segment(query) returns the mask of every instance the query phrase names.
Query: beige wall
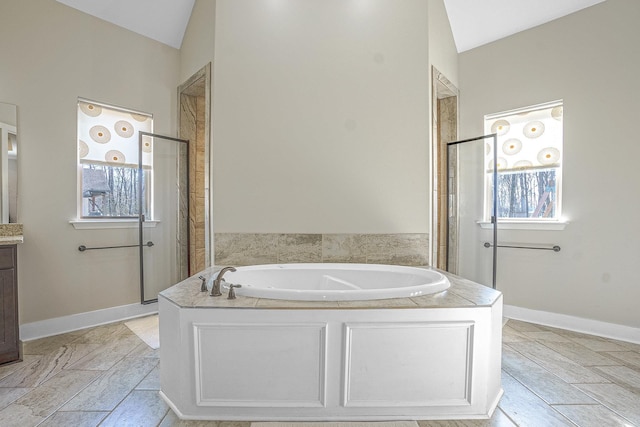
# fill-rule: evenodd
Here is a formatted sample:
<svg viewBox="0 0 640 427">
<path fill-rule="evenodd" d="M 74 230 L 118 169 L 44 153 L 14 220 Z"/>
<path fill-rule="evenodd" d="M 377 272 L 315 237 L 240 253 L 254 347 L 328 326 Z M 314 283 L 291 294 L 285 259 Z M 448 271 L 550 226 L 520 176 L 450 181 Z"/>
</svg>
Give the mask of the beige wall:
<svg viewBox="0 0 640 427">
<path fill-rule="evenodd" d="M 213 123 L 214 227 L 216 232 L 363 233 L 427 232 L 429 199 L 428 187 L 429 77 L 427 2 L 422 0 L 347 2 L 340 0 L 285 0 L 274 2 L 257 2 L 250 0 L 218 0 L 216 14 Z"/>
<path fill-rule="evenodd" d="M 183 84 L 209 63 L 214 64 L 215 42 L 215 22 L 216 0 L 196 0 L 189 23 L 186 30 L 180 52 L 180 79 L 179 84 Z M 212 224 L 207 224 L 204 229 L 208 231 L 207 241 L 211 242 L 209 250 L 209 259 L 204 261 L 206 265 L 211 265 L 213 261 L 213 251 L 215 243 Z M 205 142 L 209 146 L 208 165 L 212 165 L 215 154 L 212 149 L 212 133 L 214 113 L 210 111 L 209 128 L 209 140 Z M 208 193 L 213 186 L 212 181 L 213 176 L 210 172 L 204 187 Z M 207 217 L 212 219 L 213 203 L 208 203 Z M 214 85 L 210 84 L 211 93 L 209 95 L 209 100 L 213 99 Z M 213 200 L 210 193 L 208 200 Z M 215 72 L 211 66 L 211 73 Z"/>
<path fill-rule="evenodd" d="M 434 1 L 441 17 L 442 0 L 407 0 L 390 5 L 389 1 L 345 2 L 337 0 L 254 2 L 247 0 L 197 0 L 181 52 L 49 0 L 5 0 L 0 18 L 0 53 L 11 60 L 0 67 L 0 101 L 17 104 L 20 139 L 20 222 L 25 223 L 25 242 L 19 249 L 21 324 L 138 302 L 138 252 L 116 251 L 77 252 L 78 245 L 97 246 L 137 242 L 134 230 L 75 230 L 68 222 L 76 216 L 76 100 L 78 96 L 154 113 L 156 133 L 175 134 L 176 87 L 206 63 L 213 62 L 213 166 L 215 232 L 428 233 L 429 193 L 430 55 L 429 8 Z"/>
<path fill-rule="evenodd" d="M 196 0 L 193 8 L 191 17 L 185 33 L 180 51 L 180 83 L 184 82 L 208 63 L 214 61 L 215 33 L 215 18 L 216 0 Z"/>
<path fill-rule="evenodd" d="M 20 144 L 19 171 L 20 202 L 18 220 L 25 224 L 25 243 L 19 246 L 18 265 L 20 312 L 21 324 L 67 315 L 139 302 L 138 261 L 136 248 L 79 253 L 78 245 L 107 245 L 137 242 L 136 230 L 75 230 L 68 222 L 76 216 L 77 179 L 76 174 L 76 101 L 79 96 L 153 113 L 155 120 L 155 132 L 175 134 L 176 89 L 179 70 L 179 51 L 80 12 L 51 0 L 3 0 L 0 18 L 0 53 L 3 59 L 0 69 L 0 101 L 16 104 L 18 108 L 18 128 Z"/>
<path fill-rule="evenodd" d="M 16 106 L 13 104 L 9 104 L 0 102 L 0 123 L 4 123 L 12 126 L 16 126 Z"/>
<path fill-rule="evenodd" d="M 637 309 L 640 293 L 635 266 L 640 258 L 640 224 L 637 219 L 640 208 L 640 172 L 636 161 L 640 156 L 637 124 L 640 107 L 640 52 L 637 45 L 640 34 L 637 23 L 640 19 L 640 2 L 625 0 L 610 0 L 569 16 L 460 55 L 461 113 L 461 137 L 482 135 L 483 115 L 557 99 L 564 99 L 564 130 L 563 213 L 571 223 L 562 231 L 502 231 L 499 240 L 513 242 L 559 244 L 562 248 L 561 253 L 500 249 L 499 254 L 498 289 L 504 291 L 506 304 L 638 327 L 640 323 Z"/>
<path fill-rule="evenodd" d="M 429 148 L 430 158 L 426 164 L 429 177 L 429 192 L 430 196 L 428 214 L 428 226 L 434 247 L 438 245 L 442 238 L 437 232 L 438 226 L 437 219 L 433 218 L 434 210 L 433 205 L 443 194 L 438 195 L 438 189 L 434 186 L 438 178 L 432 175 L 437 174 L 434 158 L 443 155 L 442 150 L 434 145 L 438 143 L 438 136 L 434 134 L 440 124 L 437 124 L 437 113 L 433 100 L 434 96 L 433 91 L 433 66 L 452 84 L 457 87 L 458 81 L 458 55 L 443 0 L 428 0 L 428 49 L 430 65 L 429 70 L 429 88 L 430 110 L 428 118 L 429 122 Z M 438 267 L 438 262 L 434 256 L 435 249 L 431 248 L 430 264 Z M 440 212 L 440 218 L 446 218 L 446 213 Z M 452 134 L 456 134 L 456 129 L 451 129 Z"/>
<path fill-rule="evenodd" d="M 444 4 L 444 0 L 428 0 L 429 57 L 430 63 L 448 79 L 454 86 L 458 87 L 458 56 L 453 36 Z"/>
</svg>

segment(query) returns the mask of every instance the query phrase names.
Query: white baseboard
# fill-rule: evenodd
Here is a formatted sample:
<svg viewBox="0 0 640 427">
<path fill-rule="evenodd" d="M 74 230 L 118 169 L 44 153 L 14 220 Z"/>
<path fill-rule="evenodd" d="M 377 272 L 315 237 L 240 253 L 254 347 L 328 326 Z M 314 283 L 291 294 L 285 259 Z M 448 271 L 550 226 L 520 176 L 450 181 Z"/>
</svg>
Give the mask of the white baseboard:
<svg viewBox="0 0 640 427">
<path fill-rule="evenodd" d="M 535 310 L 514 306 L 504 305 L 503 310 L 504 317 L 568 330 L 624 341 L 640 344 L 640 328 L 636 328 L 624 325 L 610 323 L 589 319 L 555 313 Z"/>
<path fill-rule="evenodd" d="M 158 302 L 147 304 L 132 304 L 120 306 L 50 319 L 20 325 L 20 338 L 23 342 L 96 326 L 148 315 L 153 314 L 158 312 Z"/>
<path fill-rule="evenodd" d="M 150 315 L 158 312 L 158 302 L 144 305 L 140 304 L 132 304 L 44 320 L 20 325 L 20 337 L 23 342 L 32 340 L 128 319 Z M 598 336 L 636 343 L 640 344 L 640 329 L 627 326 L 561 314 L 530 309 L 508 305 L 504 305 L 504 317 Z"/>
</svg>

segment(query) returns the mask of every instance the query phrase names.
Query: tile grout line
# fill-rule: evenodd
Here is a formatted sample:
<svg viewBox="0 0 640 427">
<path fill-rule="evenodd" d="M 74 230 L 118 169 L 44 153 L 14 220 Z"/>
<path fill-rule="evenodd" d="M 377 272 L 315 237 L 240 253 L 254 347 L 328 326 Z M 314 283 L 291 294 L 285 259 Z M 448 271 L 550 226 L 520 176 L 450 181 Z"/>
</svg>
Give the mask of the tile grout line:
<svg viewBox="0 0 640 427">
<path fill-rule="evenodd" d="M 600 383 L 579 382 L 573 383 L 566 381 L 544 366 L 541 365 L 526 353 L 511 346 L 511 344 L 517 344 L 517 342 L 504 342 L 503 338 L 502 345 L 512 351 L 520 357 L 529 361 L 551 376 L 558 379 L 558 381 L 570 386 L 580 391 L 593 400 L 593 403 L 549 403 L 518 377 L 518 372 L 512 374 L 502 366 L 502 372 L 510 377 L 522 387 L 533 395 L 540 399 L 540 403 L 547 407 L 555 414 L 572 426 L 577 425 L 579 421 L 572 421 L 570 417 L 575 418 L 572 412 L 568 412 L 566 416 L 556 408 L 561 407 L 579 407 L 583 406 L 593 408 L 601 408 L 621 419 L 628 421 L 630 426 L 635 424 L 628 418 L 622 415 L 619 411 L 625 412 L 633 418 L 637 416 L 637 412 L 632 405 L 630 413 L 628 409 L 629 402 L 635 402 L 635 400 L 630 401 L 624 400 L 609 399 L 608 396 L 602 395 L 606 399 L 611 401 L 612 405 L 618 408 L 618 410 L 614 409 L 587 390 L 582 390 L 579 386 L 598 385 L 613 385 L 625 391 L 624 399 L 637 397 L 639 403 L 640 401 L 640 392 L 635 391 L 640 385 L 632 390 L 618 381 L 617 379 L 608 377 L 602 378 L 608 382 Z M 601 367 L 624 367 L 640 374 L 640 366 L 628 361 L 617 359 L 613 353 L 629 353 L 628 360 L 636 361 L 635 356 L 630 355 L 640 355 L 640 346 L 636 347 L 631 346 L 627 347 L 622 344 L 617 340 L 607 338 L 593 337 L 586 334 L 568 336 L 560 334 L 558 334 L 566 338 L 576 349 L 578 355 L 582 348 L 604 358 L 604 359 L 597 358 L 593 359 L 585 358 L 580 358 L 580 360 L 591 361 L 596 360 L 603 363 L 605 359 L 611 360 L 612 364 L 597 364 L 591 365 L 579 363 L 571 357 L 563 354 L 548 346 L 549 340 L 539 339 L 532 337 L 527 337 L 522 343 L 535 343 L 571 361 L 577 365 L 595 374 L 599 373 L 596 368 Z M 84 409 L 76 411 L 60 411 L 61 408 L 91 385 L 103 378 L 112 369 L 127 358 L 144 358 L 148 355 L 153 354 L 142 350 L 137 350 L 142 347 L 139 345 L 134 345 L 126 354 L 122 354 L 110 368 L 105 370 L 99 369 L 75 369 L 63 368 L 58 372 L 35 387 L 30 387 L 26 393 L 14 399 L 5 405 L 5 408 L 27 394 L 32 392 L 65 370 L 70 371 L 83 371 L 94 372 L 99 371 L 97 377 L 92 380 L 73 395 L 69 397 L 46 417 L 39 421 L 37 425 L 45 423 L 58 413 L 73 412 L 86 413 L 99 412 L 103 414 L 103 418 L 99 421 L 98 425 L 107 425 L 107 419 L 128 399 L 135 395 L 133 392 L 153 393 L 158 394 L 158 389 L 136 389 L 158 366 L 160 362 L 157 357 L 152 357 L 158 359 L 156 363 L 126 394 L 110 411 L 98 410 L 90 410 Z M 498 419 L 508 420 L 515 426 L 520 425 L 512 418 L 514 414 L 518 414 L 516 410 L 518 406 L 513 407 L 512 410 L 516 411 L 511 414 L 503 409 L 500 401 L 491 419 L 495 419 L 497 414 Z M 173 426 L 181 425 L 183 423 L 173 424 L 172 418 L 168 418 L 171 413 L 171 409 L 167 407 L 165 411 L 161 410 L 155 414 L 160 417 L 158 422 L 153 424 L 157 427 L 162 425 Z M 90 328 L 84 333 L 75 337 L 70 341 L 64 343 L 49 351 L 44 351 L 44 354 L 28 355 L 31 356 L 38 356 L 45 359 L 50 353 L 54 353 L 64 346 L 77 341 L 94 330 L 103 326 L 99 326 L 94 328 Z M 114 333 L 109 331 L 117 331 L 118 327 L 113 325 L 111 329 L 104 329 L 105 335 L 111 341 L 115 341 L 127 338 L 128 333 Z M 622 349 L 615 350 L 594 350 L 579 342 L 580 339 L 590 340 L 594 340 L 594 347 L 606 348 L 608 343 L 612 344 L 611 348 L 618 344 Z M 458 423 L 449 424 L 449 422 L 442 423 L 435 421 L 432 423 L 428 421 L 418 422 L 419 427 L 428 427 L 434 425 L 458 425 Z M 11 372 L 3 377 L 3 379 L 20 369 L 26 369 L 38 361 L 33 359 L 30 363 Z M 486 425 L 483 423 L 477 423 L 469 419 L 464 425 L 475 426 Z M 213 421 L 206 425 L 212 427 L 220 427 L 221 423 L 217 421 Z M 43 343 L 42 348 L 50 348 L 54 347 L 53 343 Z M 89 337 L 89 339 L 95 339 L 101 336 L 98 331 Z M 526 322 L 517 327 L 532 328 L 538 326 L 527 326 Z M 1 387 L 0 392 L 4 389 L 16 389 L 21 387 Z M 512 328 L 514 332 L 522 335 L 524 331 Z M 555 369 L 559 365 L 552 363 L 551 368 Z M 89 355 L 85 355 L 73 364 L 75 364 Z M 537 331 L 547 331 L 540 326 Z M 252 425 L 244 423 L 242 427 L 249 427 Z M 555 329 L 549 332 L 559 333 Z M 157 387 L 151 381 L 150 386 Z M 145 394 L 149 399 L 152 394 Z M 146 345 L 141 339 L 140 344 Z M 584 341 L 585 343 L 590 344 L 590 341 Z M 586 376 L 582 379 L 590 378 Z M 517 406 L 519 401 L 515 401 Z M 141 395 L 136 396 L 138 399 Z M 100 344 L 104 345 L 104 341 Z M 133 355 L 134 351 L 137 355 Z M 588 411 L 583 414 L 590 413 Z"/>
<path fill-rule="evenodd" d="M 64 370 L 71 371 L 86 371 L 93 372 L 100 371 L 101 373 L 93 380 L 88 383 L 74 394 L 67 399 L 50 414 L 41 421 L 38 425 L 42 424 L 48 419 L 53 417 L 57 412 L 106 412 L 104 411 L 61 411 L 59 410 L 76 397 L 90 386 L 107 375 L 110 370 L 117 365 L 135 349 L 135 347 L 118 359 L 110 368 L 105 370 L 95 369 L 94 370 L 88 369 L 73 369 L 72 366 L 76 364 L 86 357 L 90 355 L 91 353 L 84 356 L 68 368 L 63 368 L 55 375 L 42 383 L 43 384 L 55 377 Z M 108 414 L 100 421 L 100 425 L 111 414 L 124 399 L 122 399 L 114 408 L 113 410 L 108 411 Z M 68 343 L 61 346 L 62 347 L 75 342 L 87 334 L 85 333 L 76 338 Z M 115 334 L 116 338 L 123 338 L 124 333 Z M 124 322 L 116 322 L 115 324 L 122 323 L 124 326 Z M 104 344 L 103 341 L 97 344 Z M 129 392 L 127 396 L 131 393 Z"/>
</svg>

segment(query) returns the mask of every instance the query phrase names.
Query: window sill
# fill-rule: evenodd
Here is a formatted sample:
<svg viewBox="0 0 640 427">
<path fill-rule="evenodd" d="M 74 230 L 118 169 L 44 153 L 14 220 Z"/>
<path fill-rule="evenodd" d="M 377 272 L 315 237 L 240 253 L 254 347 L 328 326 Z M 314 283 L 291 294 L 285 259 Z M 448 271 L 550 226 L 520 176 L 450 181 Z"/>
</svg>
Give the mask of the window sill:
<svg viewBox="0 0 640 427">
<path fill-rule="evenodd" d="M 115 229 L 138 228 L 140 222 L 136 219 L 102 219 L 98 220 L 86 219 L 80 220 L 70 220 L 69 222 L 76 230 L 99 229 Z M 144 228 L 155 228 L 160 221 L 148 220 L 144 222 Z"/>
<path fill-rule="evenodd" d="M 556 231 L 563 230 L 570 223 L 566 221 L 502 221 L 498 221 L 498 230 L 539 230 Z M 479 226 L 484 229 L 492 229 L 494 225 L 490 222 L 482 221 L 478 221 Z"/>
</svg>

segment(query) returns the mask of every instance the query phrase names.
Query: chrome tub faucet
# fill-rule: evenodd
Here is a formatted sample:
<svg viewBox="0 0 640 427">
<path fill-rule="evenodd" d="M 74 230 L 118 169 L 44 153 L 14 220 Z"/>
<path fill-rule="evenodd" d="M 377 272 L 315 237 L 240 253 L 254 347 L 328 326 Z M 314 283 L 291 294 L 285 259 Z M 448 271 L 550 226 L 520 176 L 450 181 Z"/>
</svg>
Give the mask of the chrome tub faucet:
<svg viewBox="0 0 640 427">
<path fill-rule="evenodd" d="M 222 295 L 221 290 L 221 283 L 223 280 L 223 275 L 228 271 L 235 272 L 237 268 L 230 266 L 222 268 L 219 272 L 217 276 L 213 283 L 211 291 L 210 296 L 220 296 Z"/>
</svg>

